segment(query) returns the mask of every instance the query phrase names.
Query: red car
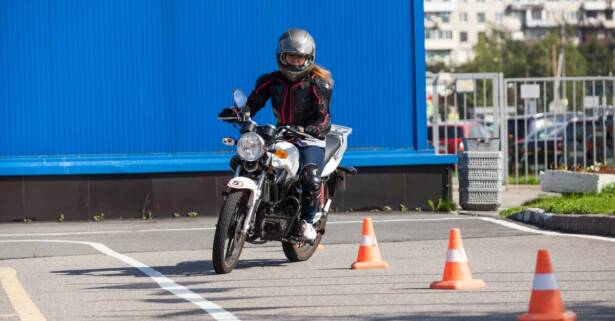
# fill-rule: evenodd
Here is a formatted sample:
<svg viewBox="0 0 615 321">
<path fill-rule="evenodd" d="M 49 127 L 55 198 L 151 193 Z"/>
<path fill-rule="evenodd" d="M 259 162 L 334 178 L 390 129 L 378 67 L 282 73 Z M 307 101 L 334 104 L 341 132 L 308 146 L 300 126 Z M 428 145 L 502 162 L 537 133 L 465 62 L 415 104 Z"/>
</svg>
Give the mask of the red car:
<svg viewBox="0 0 615 321">
<path fill-rule="evenodd" d="M 464 151 L 463 138 L 488 138 L 493 136 L 491 131 L 484 125 L 477 121 L 458 121 L 456 122 L 452 122 L 442 123 L 438 125 L 439 129 L 438 136 L 439 141 L 438 148 L 439 153 L 456 154 Z M 433 147 L 433 128 L 431 124 L 428 124 L 428 141 Z"/>
</svg>

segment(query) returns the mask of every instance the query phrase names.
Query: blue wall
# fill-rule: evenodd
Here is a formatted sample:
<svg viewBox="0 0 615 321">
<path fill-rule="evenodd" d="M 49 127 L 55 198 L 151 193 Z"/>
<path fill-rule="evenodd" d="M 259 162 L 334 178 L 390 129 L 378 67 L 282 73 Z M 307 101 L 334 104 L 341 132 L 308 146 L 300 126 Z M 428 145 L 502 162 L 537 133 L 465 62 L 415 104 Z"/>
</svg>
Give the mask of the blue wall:
<svg viewBox="0 0 615 321">
<path fill-rule="evenodd" d="M 215 170 L 207 153 L 230 151 L 219 143 L 222 136 L 237 136 L 232 127 L 215 119 L 218 110 L 231 104 L 231 90 L 237 87 L 249 92 L 260 74 L 276 70 L 274 55 L 278 34 L 292 26 L 308 29 L 317 41 L 317 62 L 332 70 L 336 82 L 331 109 L 333 122 L 354 128 L 349 144 L 352 151 L 380 149 L 404 151 L 404 155 L 420 154 L 426 163 L 445 161 L 427 150 L 425 121 L 423 24 L 422 1 L 339 1 L 317 0 L 307 3 L 278 0 L 252 1 L 152 0 L 4 0 L 0 5 L 0 175 Z M 271 112 L 268 107 L 257 115 L 256 122 L 273 122 Z M 156 163 L 155 159 L 165 159 L 168 165 L 150 168 L 137 165 L 144 160 Z M 92 160 L 114 165 L 74 169 Z M 191 156 L 196 167 L 181 167 L 181 157 Z M 400 164 L 414 161 L 398 159 Z"/>
</svg>

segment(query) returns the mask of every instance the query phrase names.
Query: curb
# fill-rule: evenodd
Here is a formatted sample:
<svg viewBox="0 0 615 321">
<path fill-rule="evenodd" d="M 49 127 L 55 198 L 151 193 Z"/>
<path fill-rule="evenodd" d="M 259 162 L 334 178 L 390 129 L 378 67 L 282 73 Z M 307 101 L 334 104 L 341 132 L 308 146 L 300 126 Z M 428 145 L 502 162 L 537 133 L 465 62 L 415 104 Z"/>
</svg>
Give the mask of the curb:
<svg viewBox="0 0 615 321">
<path fill-rule="evenodd" d="M 508 218 L 521 222 L 561 231 L 566 232 L 597 235 L 611 236 L 615 236 L 615 216 L 595 215 L 566 215 L 547 213 L 542 209 L 536 208 L 529 208 L 525 210 L 511 215 Z"/>
</svg>

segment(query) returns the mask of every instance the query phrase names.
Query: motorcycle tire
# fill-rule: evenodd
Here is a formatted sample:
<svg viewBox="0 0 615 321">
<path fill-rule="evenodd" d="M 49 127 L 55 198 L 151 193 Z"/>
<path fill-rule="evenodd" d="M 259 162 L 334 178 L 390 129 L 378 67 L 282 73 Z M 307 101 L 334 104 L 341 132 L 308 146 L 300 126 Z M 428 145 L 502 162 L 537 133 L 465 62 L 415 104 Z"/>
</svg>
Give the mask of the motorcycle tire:
<svg viewBox="0 0 615 321">
<path fill-rule="evenodd" d="M 282 242 L 283 251 L 288 260 L 292 262 L 299 262 L 308 260 L 314 253 L 320 243 L 322 236 L 319 232 L 313 244 L 304 243 L 299 246 L 299 244 L 288 242 Z"/>
<path fill-rule="evenodd" d="M 233 191 L 227 197 L 225 201 L 217 223 L 212 253 L 212 260 L 215 272 L 219 274 L 223 274 L 231 272 L 237 264 L 246 239 L 246 234 L 241 233 L 242 226 L 247 213 L 247 203 L 249 195 L 246 191 Z"/>
</svg>

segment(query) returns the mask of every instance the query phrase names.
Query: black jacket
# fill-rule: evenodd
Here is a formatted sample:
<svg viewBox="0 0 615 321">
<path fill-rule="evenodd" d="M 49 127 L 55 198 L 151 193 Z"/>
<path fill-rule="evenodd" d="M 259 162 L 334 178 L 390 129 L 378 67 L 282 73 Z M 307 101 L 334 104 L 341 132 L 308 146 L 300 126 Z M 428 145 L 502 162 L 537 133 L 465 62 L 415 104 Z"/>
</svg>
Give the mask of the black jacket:
<svg viewBox="0 0 615 321">
<path fill-rule="evenodd" d="M 307 127 L 311 125 L 315 126 L 318 130 L 320 138 L 323 138 L 330 129 L 331 124 L 330 119 L 329 107 L 332 91 L 330 84 L 320 77 L 307 75 L 303 80 L 292 83 L 286 80 L 278 70 L 276 72 L 265 74 L 258 78 L 254 89 L 248 98 L 247 104 L 253 117 L 263 106 L 270 97 L 274 113 L 277 120 L 278 126 L 285 125 L 291 125 Z"/>
</svg>

